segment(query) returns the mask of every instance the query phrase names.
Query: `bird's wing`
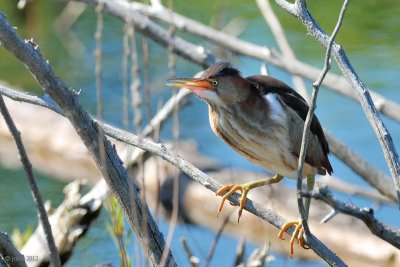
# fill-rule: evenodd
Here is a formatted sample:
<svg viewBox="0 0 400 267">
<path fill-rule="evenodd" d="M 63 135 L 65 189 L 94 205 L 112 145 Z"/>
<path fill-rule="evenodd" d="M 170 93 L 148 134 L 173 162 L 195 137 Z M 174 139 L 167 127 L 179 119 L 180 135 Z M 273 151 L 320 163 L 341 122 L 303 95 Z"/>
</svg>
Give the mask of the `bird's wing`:
<svg viewBox="0 0 400 267">
<path fill-rule="evenodd" d="M 257 75 L 245 78 L 254 85 L 253 87 L 259 94 L 264 96 L 268 94 L 276 94 L 288 108 L 287 112 L 290 125 L 291 125 L 289 132 L 292 144 L 293 154 L 298 157 L 300 153 L 301 140 L 302 132 L 309 108 L 308 104 L 302 96 L 286 84 L 278 80 L 268 76 Z M 332 168 L 328 158 L 329 148 L 327 141 L 320 123 L 317 117 L 314 114 L 310 128 L 312 135 L 308 147 L 306 155 L 306 162 L 311 165 L 319 168 L 322 167 L 330 174 L 333 172 Z"/>
</svg>

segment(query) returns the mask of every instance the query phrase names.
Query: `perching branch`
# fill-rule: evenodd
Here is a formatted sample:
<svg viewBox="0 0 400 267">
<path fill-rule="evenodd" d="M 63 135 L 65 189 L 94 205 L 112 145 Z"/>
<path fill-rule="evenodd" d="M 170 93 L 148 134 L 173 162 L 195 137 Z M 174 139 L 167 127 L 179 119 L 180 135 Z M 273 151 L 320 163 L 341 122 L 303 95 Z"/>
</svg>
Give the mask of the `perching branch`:
<svg viewBox="0 0 400 267">
<path fill-rule="evenodd" d="M 400 249 L 400 229 L 394 229 L 384 224 L 379 221 L 374 217 L 374 213 L 372 209 L 355 207 L 355 205 L 348 203 L 344 203 L 336 199 L 326 187 L 322 187 L 317 189 L 312 192 L 301 192 L 302 197 L 311 197 L 324 202 L 329 205 L 337 211 L 354 217 L 359 219 L 364 222 L 373 234 L 386 241 L 395 247 Z"/>
<path fill-rule="evenodd" d="M 32 195 L 37 208 L 38 214 L 39 219 L 43 228 L 44 233 L 50 253 L 49 257 L 52 265 L 57 267 L 61 267 L 61 263 L 57 249 L 54 240 L 50 224 L 38 186 L 37 186 L 35 178 L 33 174 L 32 167 L 24 147 L 21 137 L 20 133 L 16 127 L 9 113 L 2 96 L 0 96 L 0 110 L 9 129 L 15 141 L 20 158 L 21 162 L 26 173 L 31 190 Z"/>
<path fill-rule="evenodd" d="M 310 132 L 310 127 L 312 119 L 314 115 L 314 111 L 316 107 L 316 102 L 319 89 L 323 81 L 331 66 L 330 61 L 332 46 L 335 38 L 342 24 L 343 18 L 348 5 L 349 0 L 345 0 L 342 7 L 337 23 L 329 41 L 325 57 L 323 70 L 317 80 L 313 85 L 313 90 L 311 98 L 311 104 L 309 108 L 307 116 L 304 124 L 303 135 L 302 139 L 297 171 L 297 198 L 298 206 L 301 217 L 303 227 L 304 231 L 305 239 L 307 243 L 314 242 L 315 238 L 311 233 L 309 229 L 307 221 L 307 217 L 303 201 L 300 193 L 302 189 L 303 169 L 306 155 Z M 314 250 L 321 258 L 325 251 L 321 250 Z M 335 262 L 327 262 L 331 265 L 335 265 Z M 344 264 L 342 261 L 338 264 Z"/>
<path fill-rule="evenodd" d="M 111 136 L 118 140 L 139 148 L 159 156 L 168 162 L 175 166 L 201 184 L 215 193 L 222 185 L 212 178 L 199 170 L 190 163 L 181 158 L 175 154 L 167 150 L 164 145 L 155 143 L 147 139 L 139 137 L 133 134 L 110 126 L 103 123 L 104 131 L 108 136 Z M 263 208 L 263 206 L 253 202 L 249 198 L 246 202 L 245 209 L 250 212 L 268 222 L 272 225 L 280 229 L 284 224 L 285 220 L 277 214 L 270 210 Z M 229 200 L 237 204 L 239 203 L 239 194 L 234 194 Z M 328 257 L 337 257 L 334 255 L 328 255 Z M 50 104 L 46 107 L 54 108 Z M 290 235 L 291 230 L 287 231 Z M 42 103 L 44 107 L 47 104 Z M 173 106 L 172 100 L 170 105 Z M 176 95 L 179 96 L 181 92 Z"/>
<path fill-rule="evenodd" d="M 163 237 L 149 211 L 147 206 L 143 204 L 138 194 L 138 190 L 131 181 L 125 169 L 123 168 L 122 163 L 111 143 L 104 136 L 104 149 L 105 153 L 104 162 L 100 161 L 100 147 L 97 128 L 96 124 L 78 102 L 77 94 L 69 89 L 59 77 L 57 77 L 50 65 L 30 43 L 22 41 L 16 34 L 14 29 L 7 21 L 5 16 L 0 13 L 0 43 L 29 69 L 43 88 L 59 106 L 74 127 L 91 154 L 94 160 L 110 188 L 117 197 L 131 227 L 135 232 L 137 240 L 141 245 L 145 255 L 152 265 L 157 265 L 161 258 L 164 248 L 165 243 Z M 172 266 L 176 265 L 173 257 L 170 252 L 166 265 Z M 150 234 L 147 236 L 143 236 L 144 231 Z M 147 221 L 142 220 L 144 215 Z"/>
<path fill-rule="evenodd" d="M 400 165 L 398 153 L 394 145 L 390 134 L 380 117 L 369 92 L 353 68 L 348 59 L 345 52 L 338 44 L 334 43 L 332 46 L 332 55 L 337 63 L 343 75 L 345 76 L 356 92 L 360 103 L 369 121 L 377 136 L 380 143 L 388 166 L 391 173 L 397 194 L 398 201 L 400 209 Z M 275 0 L 280 6 L 299 19 L 307 29 L 309 33 L 325 47 L 328 47 L 329 43 L 329 39 L 327 35 L 316 22 L 308 11 L 306 4 L 304 0 L 296 0 L 294 4 L 290 3 L 285 0 Z"/>
</svg>

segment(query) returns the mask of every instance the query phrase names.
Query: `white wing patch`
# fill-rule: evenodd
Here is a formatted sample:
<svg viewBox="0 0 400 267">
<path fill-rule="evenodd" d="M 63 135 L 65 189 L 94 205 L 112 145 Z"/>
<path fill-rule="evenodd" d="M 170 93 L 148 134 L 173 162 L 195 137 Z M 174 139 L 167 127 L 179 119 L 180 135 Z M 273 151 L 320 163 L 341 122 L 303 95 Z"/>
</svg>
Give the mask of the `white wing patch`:
<svg viewBox="0 0 400 267">
<path fill-rule="evenodd" d="M 271 119 L 282 122 L 285 120 L 285 113 L 282 106 L 281 102 L 279 100 L 277 95 L 273 93 L 269 93 L 263 96 L 265 98 L 269 105 L 271 110 Z"/>
</svg>

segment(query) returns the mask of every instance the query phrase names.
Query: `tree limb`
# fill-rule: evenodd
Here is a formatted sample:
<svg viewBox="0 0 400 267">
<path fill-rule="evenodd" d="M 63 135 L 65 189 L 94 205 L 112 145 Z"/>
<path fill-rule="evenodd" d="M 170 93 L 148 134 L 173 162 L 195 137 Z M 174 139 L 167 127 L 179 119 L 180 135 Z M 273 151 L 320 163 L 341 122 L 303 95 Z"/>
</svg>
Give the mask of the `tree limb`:
<svg viewBox="0 0 400 267">
<path fill-rule="evenodd" d="M 147 206 L 143 204 L 138 193 L 138 189 L 134 186 L 122 164 L 122 163 L 111 143 L 104 137 L 104 147 L 106 155 L 103 163 L 100 159 L 100 148 L 96 123 L 91 119 L 89 115 L 82 107 L 79 103 L 75 92 L 70 90 L 59 77 L 58 78 L 47 61 L 45 61 L 37 49 L 27 42 L 23 42 L 17 35 L 14 29 L 7 21 L 4 15 L 0 12 L 0 43 L 29 69 L 42 87 L 61 108 L 74 127 L 81 138 L 85 145 L 91 153 L 93 158 L 111 190 L 117 197 L 137 238 L 147 258 L 152 265 L 157 265 L 161 258 L 165 244 L 163 237 L 149 211 Z M 176 266 L 175 260 L 170 252 L 167 262 L 167 266 Z M 149 235 L 144 237 L 143 235 L 146 230 Z M 146 221 L 142 220 L 145 215 Z"/>
</svg>

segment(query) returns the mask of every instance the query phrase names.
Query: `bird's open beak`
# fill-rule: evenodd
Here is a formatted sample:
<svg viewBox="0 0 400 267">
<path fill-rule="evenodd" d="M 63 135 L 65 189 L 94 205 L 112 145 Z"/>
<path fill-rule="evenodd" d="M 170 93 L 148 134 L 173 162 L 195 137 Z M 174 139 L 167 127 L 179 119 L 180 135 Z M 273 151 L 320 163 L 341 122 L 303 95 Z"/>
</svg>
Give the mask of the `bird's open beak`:
<svg viewBox="0 0 400 267">
<path fill-rule="evenodd" d="M 171 87 L 182 88 L 186 88 L 192 90 L 213 90 L 214 88 L 208 79 L 194 78 L 177 78 L 175 79 L 170 79 L 166 85 Z"/>
</svg>

